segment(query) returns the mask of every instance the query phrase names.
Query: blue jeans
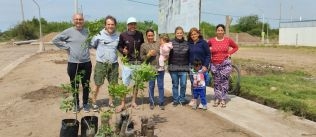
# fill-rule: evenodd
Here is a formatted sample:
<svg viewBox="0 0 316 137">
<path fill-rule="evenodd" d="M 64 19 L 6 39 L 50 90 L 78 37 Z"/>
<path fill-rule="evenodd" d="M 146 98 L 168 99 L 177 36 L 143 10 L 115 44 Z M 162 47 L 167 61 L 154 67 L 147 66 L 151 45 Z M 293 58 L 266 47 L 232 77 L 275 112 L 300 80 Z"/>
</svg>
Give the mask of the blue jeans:
<svg viewBox="0 0 316 137">
<path fill-rule="evenodd" d="M 194 94 L 193 89 L 194 91 L 193 86 L 193 75 L 189 75 L 190 80 L 191 84 L 191 90 L 192 100 L 194 98 Z M 209 77 L 209 75 L 210 74 L 206 73 L 205 72 L 204 77 Z M 208 83 L 210 79 L 209 78 L 204 80 L 207 80 L 204 82 Z M 206 94 L 206 85 L 204 88 L 205 96 Z"/>
<path fill-rule="evenodd" d="M 158 74 L 154 80 L 150 80 L 149 83 L 149 101 L 151 105 L 153 105 L 155 101 L 154 100 L 154 92 L 155 84 L 155 80 L 157 80 L 158 89 L 159 95 L 159 105 L 164 105 L 164 77 L 165 71 L 158 71 Z"/>
<path fill-rule="evenodd" d="M 186 101 L 185 98 L 186 91 L 187 77 L 187 72 L 169 72 L 172 80 L 172 90 L 173 98 L 173 102 L 180 103 L 181 101 L 181 103 Z M 179 83 L 180 85 L 180 93 L 179 90 Z"/>
<path fill-rule="evenodd" d="M 193 97 L 194 99 L 198 99 L 200 97 L 201 104 L 204 106 L 207 104 L 206 97 L 205 87 L 202 88 L 194 89 L 193 90 Z"/>
</svg>

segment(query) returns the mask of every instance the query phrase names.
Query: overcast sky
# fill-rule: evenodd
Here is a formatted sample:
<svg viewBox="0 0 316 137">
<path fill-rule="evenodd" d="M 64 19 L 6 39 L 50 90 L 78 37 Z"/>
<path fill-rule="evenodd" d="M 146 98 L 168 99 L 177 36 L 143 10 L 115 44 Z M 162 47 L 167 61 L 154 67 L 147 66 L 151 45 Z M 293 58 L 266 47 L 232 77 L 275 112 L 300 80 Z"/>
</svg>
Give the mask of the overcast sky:
<svg viewBox="0 0 316 137">
<path fill-rule="evenodd" d="M 231 15 L 233 18 L 233 23 L 236 23 L 239 17 L 257 14 L 261 21 L 264 14 L 264 22 L 268 22 L 273 28 L 278 28 L 278 26 L 280 15 L 280 6 L 281 8 L 281 17 L 282 21 L 299 20 L 300 18 L 303 20 L 316 20 L 316 12 L 315 8 L 316 4 L 316 0 L 202 0 L 201 15 L 202 21 L 205 21 L 215 25 L 219 23 L 224 23 L 225 19 L 225 15 Z M 158 13 L 158 4 L 159 0 L 79 0 L 79 8 L 81 8 L 84 13 L 86 20 L 94 20 L 110 14 L 114 16 L 120 21 L 125 21 L 128 17 L 133 16 L 142 21 L 146 20 L 149 21 L 151 20 L 157 23 Z M 41 16 L 48 21 L 71 21 L 71 17 L 74 12 L 74 0 L 36 0 L 41 9 Z M 2 32 L 14 26 L 22 21 L 22 16 L 20 0 L 0 0 L 0 29 Z M 22 0 L 25 20 L 29 20 L 34 17 L 38 18 L 38 9 L 32 0 Z"/>
</svg>

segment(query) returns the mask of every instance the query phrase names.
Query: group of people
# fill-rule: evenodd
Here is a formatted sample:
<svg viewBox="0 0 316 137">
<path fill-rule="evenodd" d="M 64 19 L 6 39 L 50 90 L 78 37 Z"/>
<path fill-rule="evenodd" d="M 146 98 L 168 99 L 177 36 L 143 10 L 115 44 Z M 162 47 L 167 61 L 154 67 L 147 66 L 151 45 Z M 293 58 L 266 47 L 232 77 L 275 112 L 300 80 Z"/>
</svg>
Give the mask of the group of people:
<svg viewBox="0 0 316 137">
<path fill-rule="evenodd" d="M 148 82 L 149 105 L 152 110 L 155 106 L 154 91 L 156 80 L 159 94 L 157 105 L 163 110 L 165 105 L 164 88 L 164 79 L 165 71 L 168 71 L 172 80 L 172 90 L 173 106 L 189 104 L 196 110 L 199 98 L 203 109 L 207 109 L 206 90 L 206 84 L 209 80 L 209 69 L 212 74 L 214 82 L 214 107 L 220 106 L 225 108 L 229 83 L 228 78 L 232 68 L 231 65 L 230 56 L 238 50 L 237 44 L 229 38 L 224 36 L 225 32 L 225 26 L 221 24 L 216 26 L 216 37 L 210 39 L 206 42 L 197 28 L 190 28 L 186 41 L 182 27 L 176 27 L 174 33 L 175 37 L 171 39 L 165 34 L 159 35 L 159 42 L 155 42 L 155 31 L 149 28 L 145 33 L 146 43 L 144 39 L 143 33 L 137 30 L 137 20 L 133 17 L 127 18 L 127 31 L 120 34 L 116 31 L 117 20 L 112 16 L 108 15 L 104 21 L 104 27 L 91 41 L 87 41 L 89 32 L 84 26 L 84 18 L 82 14 L 73 14 L 73 21 L 74 26 L 65 30 L 56 36 L 52 41 L 58 48 L 65 49 L 68 54 L 68 65 L 67 70 L 72 88 L 79 89 L 80 81 L 83 88 L 82 104 L 84 112 L 89 112 L 91 106 L 94 111 L 98 111 L 99 107 L 96 103 L 98 93 L 106 78 L 109 84 L 118 84 L 119 68 L 117 51 L 128 59 L 128 65 L 122 64 L 122 81 L 126 86 L 130 85 L 133 70 L 138 67 L 141 63 L 146 63 L 152 65 L 156 68 L 157 74 L 154 79 Z M 88 103 L 90 88 L 90 78 L 92 70 L 92 64 L 90 58 L 89 48 L 96 48 L 96 63 L 94 73 L 95 88 L 93 89 L 92 104 Z M 190 102 L 186 97 L 187 77 L 189 76 L 191 83 L 191 92 L 192 98 Z M 73 111 L 76 114 L 80 109 L 78 92 L 73 94 L 75 99 Z M 132 108 L 139 108 L 136 102 L 137 94 L 137 90 L 133 89 L 133 93 L 131 105 Z M 116 107 L 116 112 L 120 112 L 126 107 L 125 99 L 122 99 L 119 106 Z M 113 98 L 109 95 L 109 107 L 114 107 L 113 102 Z M 77 75 L 80 75 L 80 80 L 78 81 Z"/>
</svg>

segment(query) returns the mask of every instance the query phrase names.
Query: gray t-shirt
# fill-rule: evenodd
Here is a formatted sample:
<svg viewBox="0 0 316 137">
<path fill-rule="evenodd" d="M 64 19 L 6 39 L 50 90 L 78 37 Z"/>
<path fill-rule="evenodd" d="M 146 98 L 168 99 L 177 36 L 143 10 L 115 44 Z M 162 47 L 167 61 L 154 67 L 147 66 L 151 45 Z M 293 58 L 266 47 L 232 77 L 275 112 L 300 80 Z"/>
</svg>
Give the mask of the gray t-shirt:
<svg viewBox="0 0 316 137">
<path fill-rule="evenodd" d="M 86 40 L 88 36 L 88 30 L 84 28 L 80 30 L 78 30 L 74 27 L 72 27 L 65 30 L 53 38 L 52 42 L 58 47 L 58 48 L 67 50 L 68 54 L 68 62 L 75 63 L 83 63 L 88 62 L 90 61 L 90 57 L 89 48 L 87 44 Z"/>
</svg>

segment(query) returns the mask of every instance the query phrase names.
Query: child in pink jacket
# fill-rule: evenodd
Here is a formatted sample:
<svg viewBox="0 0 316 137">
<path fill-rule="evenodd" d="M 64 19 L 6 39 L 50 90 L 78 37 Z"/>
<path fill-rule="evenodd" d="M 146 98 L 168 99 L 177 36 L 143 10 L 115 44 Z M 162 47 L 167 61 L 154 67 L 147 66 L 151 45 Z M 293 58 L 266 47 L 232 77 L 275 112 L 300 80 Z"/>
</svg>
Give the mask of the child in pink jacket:
<svg viewBox="0 0 316 137">
<path fill-rule="evenodd" d="M 158 61 L 159 65 L 158 71 L 164 71 L 165 62 L 169 57 L 170 50 L 173 48 L 172 43 L 171 43 L 169 38 L 168 35 L 164 34 L 160 36 L 160 48 L 159 63 Z"/>
</svg>

